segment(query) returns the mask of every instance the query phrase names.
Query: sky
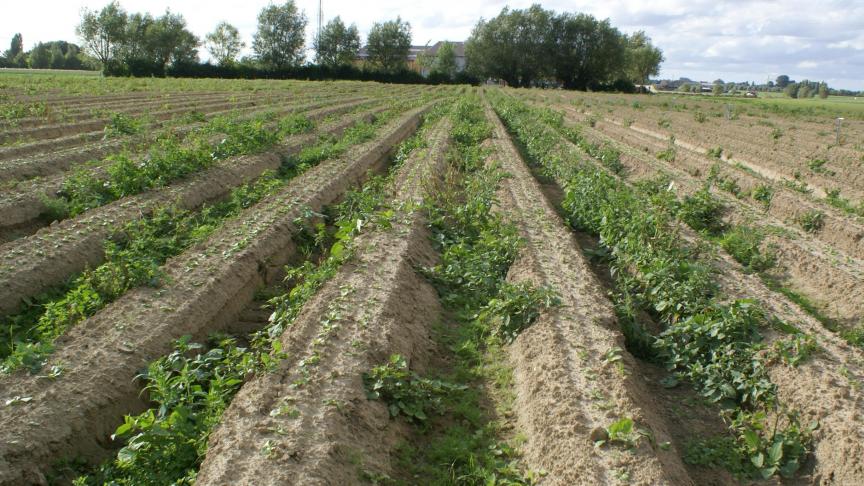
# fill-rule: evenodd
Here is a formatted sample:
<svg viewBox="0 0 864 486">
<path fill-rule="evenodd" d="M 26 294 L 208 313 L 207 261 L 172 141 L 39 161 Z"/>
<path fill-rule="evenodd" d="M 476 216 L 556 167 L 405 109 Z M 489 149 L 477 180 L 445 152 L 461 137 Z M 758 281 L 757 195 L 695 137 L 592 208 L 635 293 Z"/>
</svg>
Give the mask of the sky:
<svg viewBox="0 0 864 486">
<path fill-rule="evenodd" d="M 785 0 L 781 1 L 749 0 L 549 0 L 538 2 L 549 10 L 589 13 L 601 19 L 607 18 L 623 32 L 645 31 L 664 52 L 665 61 L 661 67 L 660 78 L 688 77 L 695 80 L 755 81 L 761 83 L 785 73 L 795 80 L 827 81 L 831 87 L 864 90 L 864 0 Z M 324 22 L 338 15 L 347 23 L 356 23 L 363 39 L 374 22 L 400 17 L 412 25 L 414 44 L 422 45 L 443 40 L 458 41 L 466 39 L 479 18 L 493 18 L 505 6 L 524 8 L 537 1 L 436 0 L 427 2 L 404 0 L 364 1 L 351 0 L 324 0 Z M 22 32 L 26 50 L 39 41 L 61 40 L 76 41 L 75 30 L 82 8 L 101 9 L 108 0 L 28 0 L 9 3 L 0 17 L 0 50 L 6 50 L 14 33 Z M 191 30 L 201 38 L 224 19 L 237 26 L 247 45 L 245 53 L 249 53 L 259 10 L 271 2 L 267 0 L 119 0 L 128 12 L 149 12 L 158 16 L 168 7 L 185 17 Z M 309 46 L 317 24 L 318 0 L 296 0 L 309 19 L 307 33 Z M 208 57 L 206 50 L 201 49 L 202 60 Z"/>
</svg>

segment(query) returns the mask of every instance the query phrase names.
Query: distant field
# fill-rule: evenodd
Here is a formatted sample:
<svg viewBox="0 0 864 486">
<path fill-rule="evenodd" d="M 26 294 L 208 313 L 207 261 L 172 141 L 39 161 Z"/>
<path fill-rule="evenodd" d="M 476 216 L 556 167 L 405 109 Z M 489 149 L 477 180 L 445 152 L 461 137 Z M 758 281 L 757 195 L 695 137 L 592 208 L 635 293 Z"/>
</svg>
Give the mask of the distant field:
<svg viewBox="0 0 864 486">
<path fill-rule="evenodd" d="M 665 97 L 683 97 L 716 103 L 731 103 L 758 108 L 770 113 L 784 115 L 841 117 L 864 120 L 864 97 L 830 96 L 826 99 L 815 98 L 803 99 L 791 99 L 780 93 L 759 93 L 759 98 L 750 98 L 723 96 L 717 97 L 710 95 L 689 95 L 677 93 L 664 93 L 660 94 Z"/>
</svg>

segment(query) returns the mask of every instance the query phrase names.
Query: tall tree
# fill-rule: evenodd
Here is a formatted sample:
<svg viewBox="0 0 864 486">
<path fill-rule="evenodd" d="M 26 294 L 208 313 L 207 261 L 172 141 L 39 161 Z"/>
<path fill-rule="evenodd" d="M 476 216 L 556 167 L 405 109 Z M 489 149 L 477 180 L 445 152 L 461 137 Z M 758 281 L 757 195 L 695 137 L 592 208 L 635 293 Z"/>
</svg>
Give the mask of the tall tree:
<svg viewBox="0 0 864 486">
<path fill-rule="evenodd" d="M 198 58 L 197 48 L 200 44 L 199 39 L 187 29 L 187 25 L 184 16 L 167 11 L 164 15 L 158 18 L 147 30 L 147 38 L 153 60 L 164 67 L 170 63 L 174 64 L 184 62 L 197 62 Z"/>
<path fill-rule="evenodd" d="M 790 83 L 790 79 L 788 75 L 779 75 L 776 79 L 775 83 L 778 88 L 783 89 L 787 87 Z"/>
<path fill-rule="evenodd" d="M 551 74 L 553 45 L 554 41 L 552 20 L 555 12 L 543 10 L 539 5 L 534 5 L 526 10 L 510 10 L 507 6 L 495 17 L 487 21 L 482 18 L 475 27 L 466 44 L 466 59 L 470 70 L 479 76 L 503 79 L 511 86 L 530 86 L 533 81 Z"/>
<path fill-rule="evenodd" d="M 264 65 L 276 68 L 283 68 L 300 64 L 304 58 L 305 29 L 307 24 L 307 19 L 304 13 L 298 11 L 294 0 L 288 0 L 284 5 L 271 5 L 262 9 L 258 16 L 258 29 L 253 41 L 253 49 L 257 57 Z"/>
<path fill-rule="evenodd" d="M 829 93 L 829 89 L 827 83 L 823 82 L 822 81 L 819 85 L 818 90 L 818 94 L 819 98 L 824 99 L 828 97 Z"/>
<path fill-rule="evenodd" d="M 553 30 L 555 41 L 555 46 L 552 57 L 552 64 L 556 78 L 561 81 L 565 88 L 585 90 L 593 83 L 607 83 L 626 70 L 626 50 L 624 36 L 607 20 L 599 21 L 591 15 L 581 14 L 565 14 L 556 17 Z"/>
<path fill-rule="evenodd" d="M 328 66 L 334 66 L 350 64 L 355 58 L 360 48 L 360 38 L 358 28 L 354 23 L 347 27 L 338 15 L 325 25 L 314 42 L 314 48 L 316 52 L 316 63 Z"/>
<path fill-rule="evenodd" d="M 661 50 L 651 44 L 651 39 L 646 35 L 644 31 L 638 31 L 627 38 L 627 63 L 630 80 L 637 84 L 645 84 L 651 76 L 659 75 L 660 65 L 664 60 Z"/>
<path fill-rule="evenodd" d="M 82 39 L 85 49 L 104 64 L 113 59 L 118 47 L 123 41 L 127 19 L 126 11 L 114 0 L 97 13 L 86 9 L 82 12 L 81 22 L 76 28 L 77 35 Z"/>
<path fill-rule="evenodd" d="M 402 21 L 400 16 L 396 19 L 381 23 L 376 22 L 371 29 L 367 38 L 367 49 L 370 62 L 385 71 L 395 71 L 405 66 L 412 39 L 410 23 Z"/>
<path fill-rule="evenodd" d="M 37 69 L 45 69 L 51 67 L 51 56 L 50 47 L 45 44 L 40 42 L 29 52 L 27 64 L 30 68 Z"/>
<path fill-rule="evenodd" d="M 8 60 L 12 60 L 13 59 L 20 54 L 24 52 L 23 45 L 23 38 L 21 33 L 16 33 L 13 37 L 10 43 L 10 48 L 4 53 L 4 57 Z"/>
<path fill-rule="evenodd" d="M 214 31 L 206 35 L 207 49 L 213 58 L 221 65 L 233 64 L 245 44 L 240 38 L 239 32 L 237 28 L 224 21 L 218 24 Z"/>
<path fill-rule="evenodd" d="M 118 57 L 126 62 L 134 60 L 143 60 L 152 61 L 153 56 L 152 52 L 153 48 L 151 40 L 148 36 L 148 32 L 156 21 L 149 13 L 133 13 L 128 15 L 123 37 L 123 41 L 118 48 Z"/>
<path fill-rule="evenodd" d="M 454 78 L 457 72 L 458 67 L 456 62 L 455 51 L 453 44 L 446 41 L 439 46 L 431 66 L 431 74 L 442 76 L 450 80 Z"/>
</svg>

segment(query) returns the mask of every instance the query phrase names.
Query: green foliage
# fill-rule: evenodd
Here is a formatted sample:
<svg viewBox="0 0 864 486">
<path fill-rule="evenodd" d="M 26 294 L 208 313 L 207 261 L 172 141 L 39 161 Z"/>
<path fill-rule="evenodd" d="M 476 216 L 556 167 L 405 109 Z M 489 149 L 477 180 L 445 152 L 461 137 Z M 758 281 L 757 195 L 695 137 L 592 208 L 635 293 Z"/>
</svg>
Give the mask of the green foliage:
<svg viewBox="0 0 864 486">
<path fill-rule="evenodd" d="M 812 336 L 800 333 L 796 333 L 786 338 L 775 341 L 771 349 L 771 354 L 784 363 L 790 366 L 795 367 L 806 361 L 819 349 L 815 340 Z"/>
<path fill-rule="evenodd" d="M 404 67 L 412 40 L 411 27 L 410 23 L 403 21 L 400 16 L 396 19 L 384 22 L 375 22 L 368 33 L 366 46 L 369 58 L 369 62 L 383 70 L 392 72 Z"/>
<path fill-rule="evenodd" d="M 749 412 L 745 411 L 738 411 L 732 415 L 731 428 L 737 432 L 739 452 L 742 456 L 749 459 L 751 468 L 755 471 L 753 475 L 762 479 L 767 479 L 777 474 L 787 478 L 792 477 L 799 469 L 809 451 L 808 447 L 812 434 L 818 427 L 818 423 L 814 422 L 805 427 L 801 425 L 796 414 L 775 412 L 773 419 L 773 426 L 769 425 L 769 415 L 764 411 Z"/>
<path fill-rule="evenodd" d="M 826 200 L 829 204 L 845 212 L 845 213 L 860 216 L 864 216 L 864 201 L 860 201 L 857 206 L 852 204 L 852 202 L 840 195 L 840 189 L 832 189 L 827 191 Z"/>
<path fill-rule="evenodd" d="M 818 174 L 822 174 L 831 176 L 835 176 L 835 172 L 826 168 L 827 161 L 823 159 L 813 159 L 808 161 L 808 166 L 811 171 Z"/>
<path fill-rule="evenodd" d="M 708 120 L 707 119 L 707 115 L 703 112 L 698 110 L 694 112 L 694 120 L 699 123 L 703 123 Z"/>
<path fill-rule="evenodd" d="M 78 484 L 193 484 L 201 461 L 206 453 L 209 434 L 248 375 L 272 371 L 284 355 L 278 338 L 296 317 L 302 307 L 350 256 L 350 250 L 337 253 L 335 249 L 338 244 L 350 249 L 350 240 L 361 230 L 343 231 L 347 226 L 381 209 L 383 194 L 381 178 L 375 178 L 358 192 L 364 195 L 350 197 L 364 199 L 361 204 L 342 204 L 336 209 L 335 222 L 338 230 L 329 254 L 317 266 L 309 262 L 288 270 L 286 280 L 294 284 L 291 291 L 270 301 L 275 308 L 268 327 L 250 336 L 251 348 L 240 347 L 233 338 L 216 337 L 211 348 L 204 353 L 202 346 L 190 343 L 188 337 L 181 339 L 173 353 L 150 364 L 146 373 L 140 376 L 150 399 L 155 406 L 136 416 L 128 416 L 115 432 L 115 438 L 126 439 L 126 444 L 118 453 L 116 459 L 104 464 L 92 475 L 79 478 Z M 267 191 L 278 187 L 278 183 L 269 183 L 259 195 L 247 185 L 247 190 L 233 193 L 230 202 L 234 207 L 251 205 Z M 320 215 L 310 214 L 309 219 L 316 219 Z"/>
<path fill-rule="evenodd" d="M 112 113 L 109 122 L 104 129 L 104 139 L 114 138 L 120 136 L 139 134 L 145 128 L 146 122 L 144 119 L 132 117 L 123 113 Z"/>
<path fill-rule="evenodd" d="M 222 21 L 216 27 L 213 32 L 207 34 L 205 37 L 207 44 L 207 49 L 211 55 L 219 64 L 224 66 L 232 64 L 245 46 L 245 44 L 241 39 L 238 29 L 228 22 Z"/>
<path fill-rule="evenodd" d="M 465 388 L 438 380 L 433 380 L 419 377 L 416 373 L 410 371 L 404 357 L 397 354 L 390 356 L 388 363 L 376 367 L 363 375 L 363 381 L 367 391 L 367 397 L 372 400 L 381 400 L 386 403 L 391 417 L 397 417 L 401 414 L 406 416 L 408 420 L 418 422 L 425 422 L 430 412 L 443 413 L 442 398 L 460 388 Z"/>
<path fill-rule="evenodd" d="M 774 265 L 775 261 L 774 257 L 768 252 L 762 252 L 761 247 L 764 236 L 761 231 L 754 228 L 737 225 L 722 235 L 719 241 L 721 246 L 737 261 L 750 271 L 760 272 L 766 270 Z"/>
<path fill-rule="evenodd" d="M 713 201 L 695 198 L 685 203 L 689 208 L 681 212 L 672 192 L 663 188 L 663 182 L 629 186 L 568 154 L 558 155 L 555 138 L 547 136 L 534 120 L 531 110 L 508 98 L 493 96 L 493 106 L 507 125 L 525 145 L 528 158 L 564 186 L 563 211 L 573 228 L 598 236 L 616 285 L 615 302 L 629 344 L 636 344 L 638 353 L 653 355 L 681 378 L 686 378 L 706 397 L 742 413 L 776 407 L 776 387 L 770 380 L 766 367 L 767 354 L 758 330 L 770 322 L 764 311 L 751 300 L 729 301 L 716 293 L 712 268 L 701 262 L 698 249 L 690 248 L 677 236 L 675 217 L 683 215 L 700 225 L 714 220 L 717 208 Z M 759 251 L 762 235 L 750 229 L 736 227 L 721 236 L 721 244 L 746 265 L 757 270 L 768 266 L 772 259 Z M 794 459 L 804 457 L 809 439 L 805 434 L 796 435 L 795 427 L 790 425 L 783 433 L 791 439 L 781 461 L 763 461 L 762 470 L 781 474 L 793 469 Z M 741 442 L 748 427 L 767 431 L 766 416 L 754 412 L 746 426 L 734 425 L 731 430 Z M 640 311 L 652 316 L 666 328 L 657 336 L 648 336 L 636 317 Z M 760 446 L 752 451 L 754 458 L 764 447 Z M 653 341 L 653 353 L 644 349 Z"/>
<path fill-rule="evenodd" d="M 824 225 L 824 221 L 825 215 L 821 211 L 815 210 L 808 210 L 799 216 L 798 221 L 804 230 L 810 233 L 814 233 L 820 230 Z"/>
<path fill-rule="evenodd" d="M 347 27 L 338 15 L 325 25 L 314 41 L 314 49 L 316 53 L 316 62 L 322 65 L 331 66 L 349 65 L 353 62 L 360 48 L 361 43 L 358 29 L 355 23 Z"/>
<path fill-rule="evenodd" d="M 308 21 L 304 13 L 298 9 L 293 0 L 287 0 L 283 5 L 271 4 L 263 8 L 258 15 L 258 25 L 252 47 L 258 59 L 266 66 L 274 68 L 284 68 L 301 64 L 305 55 L 304 47 L 305 41 L 305 29 Z"/>
<path fill-rule="evenodd" d="M 607 20 L 599 20 L 588 14 L 559 13 L 534 5 L 525 9 L 512 9 L 506 7 L 496 16 L 490 19 L 480 19 L 466 43 L 466 55 L 468 66 L 477 76 L 502 79 L 513 87 L 529 87 L 542 79 L 555 79 L 568 89 L 584 89 L 603 84 L 610 85 L 618 79 L 639 83 L 656 72 L 662 60 L 662 53 L 650 43 L 650 39 L 641 31 L 628 36 L 623 34 Z"/>
<path fill-rule="evenodd" d="M 704 188 L 691 195 L 686 196 L 680 206 L 678 213 L 681 220 L 697 231 L 703 231 L 713 234 L 718 234 L 723 230 L 724 226 L 722 219 L 725 208 L 722 202 L 713 196 L 707 188 Z"/>
<path fill-rule="evenodd" d="M 675 147 L 670 145 L 668 148 L 661 151 L 656 154 L 656 157 L 660 160 L 670 162 L 674 162 L 677 155 L 677 151 Z"/>
<path fill-rule="evenodd" d="M 492 336 L 505 342 L 510 343 L 540 315 L 541 311 L 560 304 L 560 300 L 555 292 L 547 288 L 535 288 L 528 282 L 521 282 L 516 284 L 504 284 L 499 287 L 498 295 L 487 303 L 476 317 L 480 325 L 490 330 Z"/>
<path fill-rule="evenodd" d="M 761 184 L 754 188 L 751 195 L 753 199 L 761 203 L 767 211 L 770 206 L 774 193 L 774 189 L 769 186 L 764 184 Z"/>
<path fill-rule="evenodd" d="M 512 379 L 501 348 L 502 340 L 492 335 L 493 327 L 505 322 L 527 325 L 536 317 L 535 312 L 552 293 L 534 289 L 526 284 L 511 286 L 505 280 L 509 268 L 516 256 L 520 242 L 515 228 L 505 222 L 492 211 L 498 182 L 504 176 L 496 166 L 483 166 L 489 151 L 482 143 L 492 133 L 478 100 L 466 97 L 455 103 L 451 136 L 455 147 L 449 158 L 452 172 L 445 176 L 445 186 L 432 192 L 435 200 L 426 205 L 434 240 L 442 253 L 442 263 L 425 272 L 437 289 L 447 310 L 456 317 L 456 326 L 441 331 L 442 348 L 454 350 L 454 371 L 448 380 L 460 385 L 460 389 L 445 398 L 446 416 L 441 419 L 442 426 L 431 430 L 422 448 L 402 447 L 400 462 L 405 470 L 431 484 L 533 484 L 535 479 L 532 473 L 523 473 L 518 464 L 518 452 L 500 440 L 499 422 L 485 411 L 489 408 L 488 397 L 481 391 L 480 383 L 505 395 Z"/>
<path fill-rule="evenodd" d="M 144 485 L 193 484 L 197 473 L 197 469 L 207 451 L 207 438 L 243 382 L 246 375 L 256 370 L 256 363 L 247 349 L 239 346 L 233 338 L 216 337 L 206 352 L 201 344 L 193 343 L 188 335 L 178 340 L 172 353 L 151 363 L 138 379 L 142 380 L 149 399 L 157 405 L 138 415 L 125 417 L 124 423 L 118 427 L 112 437 L 127 441 L 114 461 L 105 464 L 90 477 L 80 480 L 78 484 L 140 484 Z"/>
<path fill-rule="evenodd" d="M 719 147 L 708 149 L 707 154 L 708 156 L 712 158 L 721 159 L 723 151 L 722 147 L 717 146 Z"/>
<path fill-rule="evenodd" d="M 196 172 L 209 168 L 218 161 L 237 155 L 259 152 L 271 147 L 287 136 L 310 131 L 313 127 L 312 122 L 300 114 L 292 114 L 276 120 L 276 130 L 269 124 L 267 115 L 250 120 L 237 121 L 225 118 L 216 118 L 200 129 L 182 140 L 175 137 L 162 138 L 152 145 L 143 160 L 137 160 L 127 153 L 114 154 L 107 158 L 107 178 L 84 168 L 76 170 L 63 181 L 59 196 L 64 200 L 70 216 L 75 216 L 89 209 L 101 206 L 117 199 L 142 192 L 150 188 L 163 186 Z M 128 133 L 140 130 L 140 122 L 119 115 L 106 133 Z M 222 138 L 216 143 L 210 142 L 214 134 L 221 134 Z"/>
<path fill-rule="evenodd" d="M 0 370 L 7 372 L 24 367 L 34 372 L 40 370 L 46 357 L 53 349 L 53 340 L 64 333 L 67 329 L 93 314 L 132 288 L 143 285 L 159 285 L 161 273 L 158 268 L 170 257 L 178 254 L 195 243 L 204 240 L 226 220 L 278 190 L 283 183 L 328 157 L 344 152 L 349 146 L 364 141 L 373 136 L 378 127 L 392 116 L 384 114 L 373 124 L 352 127 L 344 132 L 341 139 L 325 141 L 313 147 L 327 146 L 329 150 L 315 151 L 316 158 L 301 161 L 288 160 L 278 173 L 266 172 L 256 181 L 235 188 L 226 200 L 197 212 L 166 208 L 157 209 L 150 217 L 131 222 L 120 229 L 124 237 L 117 244 L 112 240 L 106 241 L 106 262 L 94 269 L 85 271 L 61 292 L 62 296 L 53 296 L 38 303 L 42 311 L 34 314 L 32 309 L 10 318 L 14 325 L 0 327 L 0 341 L 12 343 L 10 348 L 0 357 L 6 358 Z M 298 285 L 297 295 L 308 296 L 326 276 L 306 286 Z M 322 267 L 331 272 L 348 256 L 346 251 Z M 357 211 L 351 211 L 347 222 L 339 221 L 336 225 L 347 226 L 356 225 Z M 344 231 L 344 239 L 353 236 L 353 231 Z M 283 319 L 277 321 L 281 333 L 285 323 Z M 297 302 L 301 299 L 292 299 L 290 305 L 299 308 Z M 344 245 L 340 240 L 334 244 Z"/>
<path fill-rule="evenodd" d="M 745 405 L 757 405 L 773 398 L 775 390 L 761 361 L 754 359 L 754 349 L 752 343 L 759 341 L 758 327 L 764 320 L 764 315 L 754 302 L 738 300 L 730 305 L 714 305 L 688 317 L 660 334 L 656 343 L 660 355 L 666 358 L 667 367 L 671 370 L 680 370 L 681 374 L 691 380 L 704 396 L 714 402 L 729 400 Z"/>
<path fill-rule="evenodd" d="M 683 455 L 684 463 L 706 467 L 718 467 L 731 472 L 739 477 L 749 476 L 752 467 L 742 453 L 735 438 L 727 435 L 723 435 L 700 439 L 696 439 L 686 443 Z"/>
</svg>

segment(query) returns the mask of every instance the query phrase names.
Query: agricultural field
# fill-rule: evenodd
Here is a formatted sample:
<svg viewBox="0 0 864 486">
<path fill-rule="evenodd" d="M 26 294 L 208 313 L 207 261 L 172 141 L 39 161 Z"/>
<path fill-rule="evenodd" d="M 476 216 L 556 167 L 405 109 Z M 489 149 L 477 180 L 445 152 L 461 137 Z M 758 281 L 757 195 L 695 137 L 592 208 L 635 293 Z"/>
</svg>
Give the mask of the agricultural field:
<svg viewBox="0 0 864 486">
<path fill-rule="evenodd" d="M 704 99 L 459 86 L 424 86 L 347 82 L 180 80 L 0 74 L 0 484 L 338 484 L 599 485 L 861 484 L 864 480 L 864 234 L 864 122 L 849 118 L 837 144 L 831 116 Z"/>
</svg>

